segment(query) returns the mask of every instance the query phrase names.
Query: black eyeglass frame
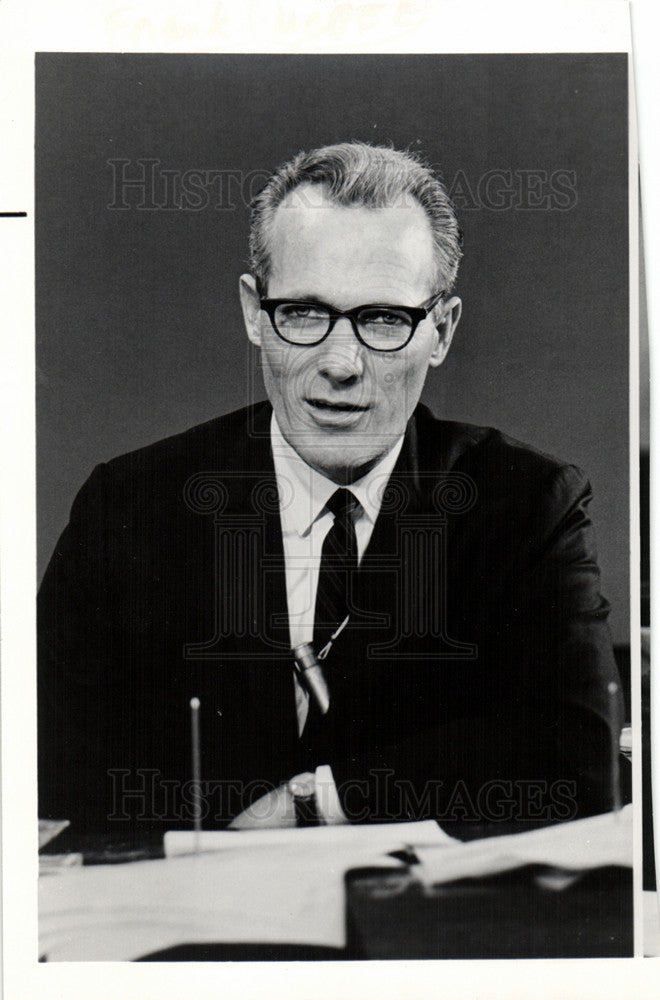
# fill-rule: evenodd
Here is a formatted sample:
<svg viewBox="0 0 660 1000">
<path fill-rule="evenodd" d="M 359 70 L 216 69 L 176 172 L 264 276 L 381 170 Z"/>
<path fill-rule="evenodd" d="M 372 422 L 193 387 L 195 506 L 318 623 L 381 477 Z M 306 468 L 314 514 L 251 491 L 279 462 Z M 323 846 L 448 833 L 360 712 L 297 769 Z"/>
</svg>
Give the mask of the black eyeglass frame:
<svg viewBox="0 0 660 1000">
<path fill-rule="evenodd" d="M 393 353 L 403 349 L 410 343 L 419 325 L 446 294 L 445 288 L 419 306 L 415 307 L 376 303 L 358 306 L 346 311 L 340 311 L 321 301 L 297 300 L 286 298 L 260 298 L 260 308 L 266 312 L 277 335 L 285 342 L 293 346 L 308 347 L 318 346 L 329 336 L 338 320 L 342 318 L 349 319 L 354 333 L 359 342 L 368 349 L 381 353 Z M 374 347 L 365 341 L 359 331 L 358 320 L 360 314 L 369 309 L 380 309 L 404 312 L 410 317 L 411 325 L 409 335 L 403 344 L 393 348 L 382 348 Z M 328 312 L 329 325 L 325 334 L 317 340 L 302 343 L 290 340 L 281 333 L 275 322 L 275 313 L 278 307 L 286 304 L 322 308 Z"/>
</svg>

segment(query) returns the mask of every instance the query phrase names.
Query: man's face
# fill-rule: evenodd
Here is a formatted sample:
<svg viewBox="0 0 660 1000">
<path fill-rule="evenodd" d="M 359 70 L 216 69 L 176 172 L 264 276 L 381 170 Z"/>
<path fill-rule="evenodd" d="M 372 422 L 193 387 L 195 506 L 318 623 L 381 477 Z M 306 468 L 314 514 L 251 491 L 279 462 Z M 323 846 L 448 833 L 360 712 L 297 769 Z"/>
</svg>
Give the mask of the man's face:
<svg viewBox="0 0 660 1000">
<path fill-rule="evenodd" d="M 438 332 L 438 309 L 418 325 L 410 344 L 396 352 L 376 352 L 359 343 L 348 319 L 339 319 L 325 341 L 313 346 L 293 346 L 280 339 L 265 312 L 261 310 L 253 278 L 245 274 L 241 280 L 241 297 L 248 336 L 260 349 L 265 386 L 284 437 L 308 465 L 339 483 L 350 483 L 366 473 L 395 444 L 419 400 L 428 368 L 442 364 L 460 314 L 460 300 L 454 298 L 440 307 L 443 319 Z M 376 210 L 362 206 L 338 206 L 327 199 L 320 185 L 306 185 L 293 191 L 276 211 L 271 234 L 271 272 L 267 297 L 322 302 L 342 311 L 366 304 L 419 306 L 436 294 L 431 228 L 421 205 L 411 201 Z"/>
</svg>

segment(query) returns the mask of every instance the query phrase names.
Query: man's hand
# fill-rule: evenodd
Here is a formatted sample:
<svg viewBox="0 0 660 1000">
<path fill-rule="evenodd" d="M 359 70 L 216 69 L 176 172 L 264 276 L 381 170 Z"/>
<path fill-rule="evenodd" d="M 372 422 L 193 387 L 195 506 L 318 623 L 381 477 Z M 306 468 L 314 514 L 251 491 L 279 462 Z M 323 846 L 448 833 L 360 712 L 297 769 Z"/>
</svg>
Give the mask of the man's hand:
<svg viewBox="0 0 660 1000">
<path fill-rule="evenodd" d="M 285 783 L 258 799 L 230 822 L 229 829 L 236 829 L 292 828 L 296 826 L 296 816 L 293 798 Z"/>
</svg>

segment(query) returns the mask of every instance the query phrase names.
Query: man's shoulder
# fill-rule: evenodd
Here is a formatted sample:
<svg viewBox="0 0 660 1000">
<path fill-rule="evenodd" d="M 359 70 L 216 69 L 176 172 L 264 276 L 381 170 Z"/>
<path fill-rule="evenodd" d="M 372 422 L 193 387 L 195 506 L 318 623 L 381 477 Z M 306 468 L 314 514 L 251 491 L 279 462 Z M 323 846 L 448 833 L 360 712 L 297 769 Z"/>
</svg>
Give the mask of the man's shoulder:
<svg viewBox="0 0 660 1000">
<path fill-rule="evenodd" d="M 269 447 L 270 403 L 260 402 L 220 416 L 111 459 L 105 465 L 108 471 L 116 475 L 142 473 L 152 475 L 154 468 L 178 472 L 183 469 L 227 469 L 236 466 L 240 468 L 264 453 Z"/>
<path fill-rule="evenodd" d="M 480 484 L 488 484 L 491 489 L 532 492 L 540 488 L 556 489 L 557 484 L 585 484 L 585 473 L 577 466 L 554 456 L 530 444 L 519 440 L 494 427 L 438 419 L 425 407 L 420 407 L 417 414 L 417 428 L 420 456 L 420 465 L 444 471 L 454 471 L 469 475 Z"/>
<path fill-rule="evenodd" d="M 141 517 L 159 509 L 165 517 L 168 511 L 178 511 L 189 489 L 214 490 L 219 473 L 233 483 L 235 496 L 240 495 L 240 485 L 267 471 L 270 452 L 269 426 L 271 409 L 269 403 L 258 403 L 216 418 L 99 464 L 78 492 L 72 508 L 72 517 L 88 515 L 89 510 L 104 510 L 116 521 L 132 521 L 137 511 Z"/>
</svg>

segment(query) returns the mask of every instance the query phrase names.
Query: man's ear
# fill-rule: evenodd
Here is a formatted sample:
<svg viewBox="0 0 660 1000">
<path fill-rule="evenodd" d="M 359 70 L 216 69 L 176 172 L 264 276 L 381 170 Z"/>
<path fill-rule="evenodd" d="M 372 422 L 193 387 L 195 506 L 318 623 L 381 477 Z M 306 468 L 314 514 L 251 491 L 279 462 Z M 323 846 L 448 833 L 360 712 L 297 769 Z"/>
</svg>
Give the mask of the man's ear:
<svg viewBox="0 0 660 1000">
<path fill-rule="evenodd" d="M 260 298 L 254 277 L 249 274 L 243 274 L 239 280 L 239 292 L 245 327 L 249 339 L 256 347 L 261 347 L 261 335 Z"/>
<path fill-rule="evenodd" d="M 437 367 L 442 364 L 449 350 L 455 330 L 461 317 L 462 303 L 460 298 L 454 296 L 442 304 L 442 311 L 440 321 L 436 323 L 437 341 L 429 362 L 430 367 Z"/>
</svg>

